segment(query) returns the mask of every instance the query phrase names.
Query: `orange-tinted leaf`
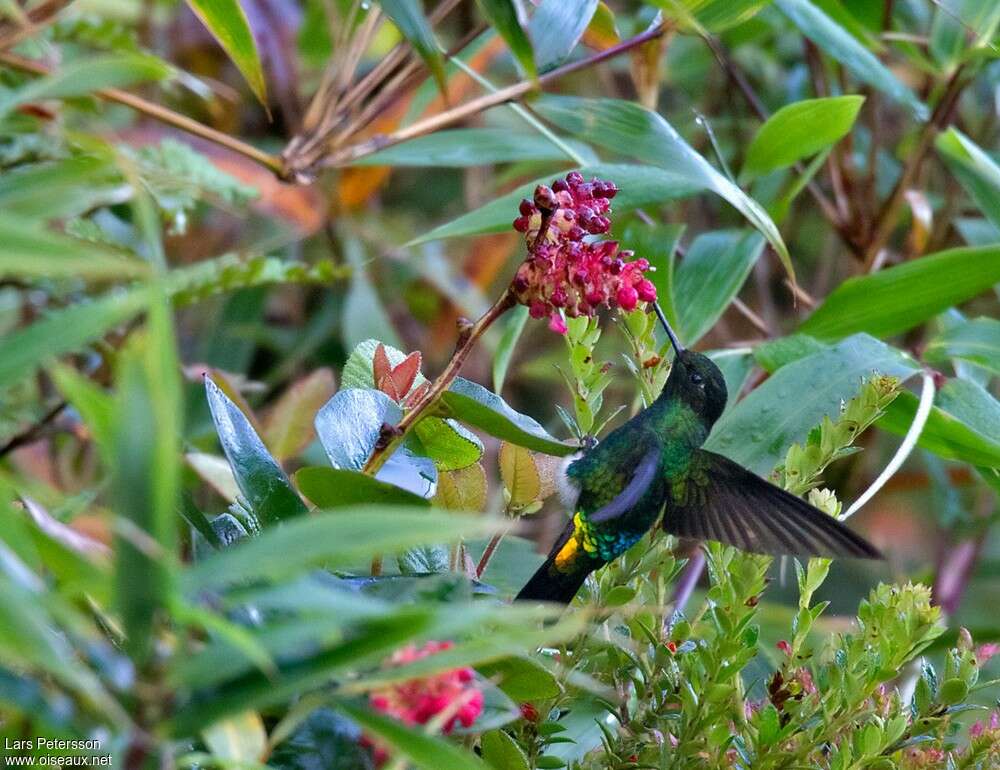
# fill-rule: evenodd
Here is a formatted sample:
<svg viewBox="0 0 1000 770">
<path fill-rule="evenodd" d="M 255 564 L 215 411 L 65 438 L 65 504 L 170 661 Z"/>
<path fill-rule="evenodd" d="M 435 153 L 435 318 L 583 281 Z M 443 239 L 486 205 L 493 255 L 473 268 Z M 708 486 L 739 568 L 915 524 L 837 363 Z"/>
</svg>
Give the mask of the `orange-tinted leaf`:
<svg viewBox="0 0 1000 770">
<path fill-rule="evenodd" d="M 373 380 L 381 390 L 381 382 L 390 375 L 392 368 L 384 345 L 380 343 L 376 348 L 373 359 Z"/>
<path fill-rule="evenodd" d="M 621 40 L 616 26 L 614 13 L 604 2 L 600 2 L 583 37 L 584 44 L 596 50 L 604 50 L 618 44 Z"/>
<path fill-rule="evenodd" d="M 265 419 L 263 439 L 277 460 L 281 461 L 296 455 L 311 443 L 315 435 L 313 420 L 317 412 L 335 391 L 335 381 L 332 371 L 327 368 L 321 368 L 295 383 L 285 390 Z"/>
<path fill-rule="evenodd" d="M 409 354 L 402 362 L 392 369 L 391 377 L 398 393 L 403 397 L 408 394 L 412 387 L 416 377 L 420 370 L 421 362 L 421 356 L 420 352 L 416 351 Z"/>
</svg>

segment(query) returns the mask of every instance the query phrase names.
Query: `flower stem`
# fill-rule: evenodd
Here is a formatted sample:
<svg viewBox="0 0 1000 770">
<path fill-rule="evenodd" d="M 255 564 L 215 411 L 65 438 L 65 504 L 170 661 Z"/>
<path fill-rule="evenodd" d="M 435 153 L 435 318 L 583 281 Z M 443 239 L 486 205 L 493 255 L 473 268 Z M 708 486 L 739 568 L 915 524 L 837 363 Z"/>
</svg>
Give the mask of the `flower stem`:
<svg viewBox="0 0 1000 770">
<path fill-rule="evenodd" d="M 456 349 L 442 373 L 435 379 L 431 387 L 422 399 L 408 411 L 401 421 L 379 442 L 363 468 L 364 473 L 374 475 L 380 469 L 418 421 L 437 405 L 441 397 L 453 382 L 475 344 L 483 334 L 502 314 L 517 302 L 509 287 L 485 314 L 475 323 L 461 331 Z"/>
<path fill-rule="evenodd" d="M 476 568 L 476 578 L 481 579 L 486 569 L 496 550 L 504 536 L 504 532 L 500 532 L 492 536 L 486 547 Z"/>
</svg>

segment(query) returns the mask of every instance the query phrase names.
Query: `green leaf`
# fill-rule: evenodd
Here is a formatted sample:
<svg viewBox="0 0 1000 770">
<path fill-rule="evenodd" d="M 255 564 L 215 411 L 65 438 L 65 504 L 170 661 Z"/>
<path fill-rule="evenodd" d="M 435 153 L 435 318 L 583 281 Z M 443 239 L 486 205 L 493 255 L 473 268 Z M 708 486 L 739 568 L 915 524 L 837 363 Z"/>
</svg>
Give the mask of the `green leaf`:
<svg viewBox="0 0 1000 770">
<path fill-rule="evenodd" d="M 524 134 L 501 128 L 464 128 L 438 131 L 385 149 L 356 161 L 352 165 L 361 166 L 454 167 L 472 167 L 493 164 L 530 161 L 548 161 L 565 162 L 566 154 L 548 139 L 536 133 Z M 593 156 L 593 152 L 587 145 L 570 141 L 569 145 L 583 156 Z"/>
<path fill-rule="evenodd" d="M 495 681 L 503 692 L 516 702 L 543 700 L 557 697 L 563 692 L 557 679 L 547 668 L 529 656 L 512 656 L 477 666 L 477 670 L 484 676 Z"/>
<path fill-rule="evenodd" d="M 331 463 L 335 468 L 361 470 L 379 440 L 383 424 L 396 425 L 403 415 L 399 408 L 384 392 L 368 389 L 348 389 L 339 391 L 317 414 L 315 421 L 316 432 Z M 436 466 L 430 459 L 417 455 L 405 444 L 396 450 L 375 476 L 380 479 L 425 497 L 432 497 L 437 478 Z"/>
<path fill-rule="evenodd" d="M 155 619 L 169 606 L 172 580 L 168 563 L 175 553 L 176 507 L 180 479 L 179 466 L 181 400 L 178 363 L 169 308 L 164 293 L 152 288 L 147 333 L 134 339 L 117 364 L 117 400 L 114 423 L 115 471 L 112 496 L 119 524 L 116 528 L 115 559 L 116 602 L 121 616 L 128 652 L 137 663 L 145 662 L 153 652 Z"/>
<path fill-rule="evenodd" d="M 426 417 L 417 423 L 407 443 L 414 452 L 432 459 L 439 470 L 444 471 L 458 470 L 472 465 L 481 459 L 484 449 L 482 443 L 478 437 L 453 420 L 445 420 L 435 417 Z"/>
<path fill-rule="evenodd" d="M 839 285 L 800 327 L 801 332 L 822 339 L 834 339 L 861 331 L 880 336 L 889 336 L 908 330 L 951 306 L 965 301 L 989 289 L 1000 280 L 1000 244 L 986 247 L 956 248 L 940 252 L 885 269 L 870 275 L 852 277 Z"/>
<path fill-rule="evenodd" d="M 1000 168 L 989 155 L 964 134 L 953 127 L 938 135 L 934 144 L 953 174 L 981 211 L 995 226 L 1000 227 Z"/>
<path fill-rule="evenodd" d="M 480 385 L 457 377 L 450 389 L 442 395 L 441 404 L 447 415 L 480 429 L 495 437 L 529 449 L 551 455 L 563 456 L 573 453 L 578 447 L 557 441 L 533 419 L 512 409 L 501 398 Z"/>
<path fill-rule="evenodd" d="M 101 454 L 102 459 L 108 469 L 114 468 L 114 450 L 115 402 L 112 397 L 92 381 L 69 366 L 58 365 L 53 367 L 50 372 L 54 382 L 67 401 L 77 411 Z"/>
<path fill-rule="evenodd" d="M 421 730 L 407 727 L 397 720 L 346 701 L 338 701 L 335 706 L 356 721 L 368 732 L 374 735 L 412 763 L 423 770 L 488 770 L 487 766 L 471 752 L 465 751 L 443 739 L 428 735 Z"/>
<path fill-rule="evenodd" d="M 137 314 L 145 307 L 148 295 L 143 287 L 124 291 L 113 291 L 94 299 L 54 311 L 26 328 L 9 334 L 0 340 L 0 388 L 31 375 L 36 367 L 47 360 L 77 349 L 98 338 L 109 329 Z M 332 279 L 344 276 L 328 263 L 310 266 L 295 262 L 269 257 L 240 258 L 234 255 L 224 255 L 189 267 L 174 270 L 166 278 L 166 290 L 178 305 L 224 292 L 242 288 L 288 282 L 328 284 Z"/>
<path fill-rule="evenodd" d="M 529 26 L 529 33 L 535 47 L 535 57 L 539 71 L 544 72 L 562 63 L 573 51 L 586 30 L 598 6 L 598 0 L 542 0 L 533 14 Z"/>
<path fill-rule="evenodd" d="M 674 291 L 678 320 L 678 335 L 686 346 L 692 346 L 712 328 L 741 288 L 754 264 L 763 251 L 765 240 L 756 232 L 730 230 L 703 234 L 696 238 L 675 270 Z"/>
<path fill-rule="evenodd" d="M 795 334 L 765 342 L 755 347 L 753 353 L 755 360 L 766 372 L 771 373 L 790 363 L 806 356 L 828 348 L 829 346 L 805 334 Z"/>
<path fill-rule="evenodd" d="M 477 4 L 484 15 L 505 41 L 526 76 L 532 79 L 538 77 L 535 63 L 532 42 L 525 30 L 526 14 L 521 0 L 477 0 Z"/>
<path fill-rule="evenodd" d="M 41 223 L 2 212 L 0 216 L 0 243 L 4 244 L 0 256 L 0 276 L 29 278 L 46 277 L 78 277 L 91 280 L 118 280 L 142 276 L 149 272 L 149 263 L 101 247 L 47 230 Z"/>
<path fill-rule="evenodd" d="M 691 184 L 716 193 L 726 200 L 766 237 L 778 255 L 789 276 L 794 279 L 794 271 L 787 248 L 777 228 L 764 209 L 732 182 L 719 172 L 691 147 L 663 117 L 635 103 L 610 99 L 589 99 L 567 96 L 544 96 L 533 107 L 547 120 L 586 141 L 628 154 L 649 164 L 669 169 L 685 178 Z M 611 178 L 623 189 L 625 182 Z"/>
<path fill-rule="evenodd" d="M 306 467 L 297 471 L 294 476 L 297 487 L 318 508 L 331 509 L 369 503 L 381 505 L 413 505 L 427 508 L 429 504 L 425 498 L 401 488 L 356 471 L 335 468 L 317 467 Z"/>
<path fill-rule="evenodd" d="M 747 151 L 743 174 L 747 176 L 757 176 L 792 165 L 799 160 L 810 156 L 834 144 L 851 131 L 865 97 L 849 95 L 805 100 L 784 106 L 772 115 L 760 128 L 754 137 Z"/>
<path fill-rule="evenodd" d="M 926 120 L 929 116 L 926 105 L 860 42 L 819 8 L 808 0 L 775 0 L 775 4 L 792 23 L 822 51 L 840 63 L 856 78 L 882 92 L 892 99 L 908 107 L 918 120 Z"/>
<path fill-rule="evenodd" d="M 614 181 L 620 189 L 614 200 L 614 212 L 619 213 L 646 206 L 686 197 L 700 190 L 701 186 L 694 183 L 684 176 L 671 170 L 627 164 L 599 164 L 579 168 L 580 173 L 587 177 L 595 176 Z M 520 199 L 531 197 L 538 184 L 550 184 L 555 175 L 547 175 L 524 185 L 482 206 L 432 230 L 409 242 L 408 246 L 445 238 L 501 232 L 512 230 L 512 222 L 516 218 Z"/>
<path fill-rule="evenodd" d="M 633 221 L 628 224 L 621 236 L 622 248 L 631 250 L 641 257 L 646 258 L 656 270 L 646 275 L 656 286 L 658 301 L 668 320 L 675 329 L 679 326 L 675 296 L 676 252 L 685 229 L 684 224 L 657 224 L 649 225 L 640 221 Z"/>
<path fill-rule="evenodd" d="M 791 443 L 804 441 L 810 430 L 826 416 L 834 418 L 839 414 L 842 403 L 856 395 L 863 379 L 875 373 L 905 378 L 917 371 L 917 365 L 901 352 L 867 335 L 857 334 L 837 344 L 785 365 L 723 415 L 715 426 L 705 447 L 727 456 L 759 474 L 766 476 L 783 458 Z"/>
<path fill-rule="evenodd" d="M 954 66 L 981 47 L 990 45 L 1000 23 L 1000 6 L 990 0 L 938 0 L 931 28 L 929 49 L 934 58 L 945 71 L 951 71 Z"/>
<path fill-rule="evenodd" d="M 259 101 L 266 107 L 267 103 L 266 84 L 255 39 L 248 20 L 238 0 L 187 0 L 188 5 L 226 52 L 244 78 Z"/>
<path fill-rule="evenodd" d="M 987 369 L 995 374 L 1000 375 L 1000 320 L 986 317 L 982 317 L 951 326 L 932 339 L 923 351 L 925 360 L 933 362 L 942 362 L 952 358 L 960 358 Z"/>
<path fill-rule="evenodd" d="M 502 335 L 494 355 L 492 372 L 493 378 L 493 388 L 496 393 L 501 393 L 505 382 L 511 359 L 529 316 L 528 307 L 519 304 L 508 313 L 508 317 L 504 323 Z"/>
<path fill-rule="evenodd" d="M 257 537 L 214 554 L 186 571 L 183 584 L 190 590 L 216 588 L 251 580 L 277 579 L 319 566 L 332 570 L 353 566 L 379 553 L 392 553 L 433 542 L 452 542 L 497 530 L 498 522 L 487 518 L 447 514 L 433 510 L 416 510 L 410 506 L 367 506 L 355 506 L 351 511 L 337 510 L 291 520 L 278 527 L 265 530 Z"/>
<path fill-rule="evenodd" d="M 0 118 L 21 104 L 50 99 L 61 99 L 83 96 L 104 88 L 120 88 L 139 83 L 160 80 L 168 76 L 172 70 L 166 63 L 152 56 L 128 53 L 85 57 L 63 67 L 52 74 L 32 81 L 28 84 L 0 96 Z"/>
<path fill-rule="evenodd" d="M 918 445 L 946 459 L 962 461 L 985 468 L 1000 468 L 1000 405 L 986 390 L 967 380 L 951 379 L 936 393 L 934 405 L 918 441 Z M 914 394 L 905 391 L 888 407 L 878 426 L 899 435 L 904 435 L 911 425 L 916 412 L 918 400 Z"/>
<path fill-rule="evenodd" d="M 46 162 L 29 164 L 6 170 L 0 177 L 0 209 L 9 216 L 28 217 L 49 221 L 55 219 L 67 219 L 84 213 L 100 205 L 118 203 L 123 182 L 120 173 L 103 157 L 79 156 Z"/>
<path fill-rule="evenodd" d="M 379 0 L 382 10 L 410 43 L 427 65 L 438 85 L 440 91 L 444 92 L 446 87 L 443 57 L 438 43 L 428 20 L 424 14 L 420 0 Z"/>
<path fill-rule="evenodd" d="M 264 525 L 274 524 L 305 513 L 307 509 L 292 487 L 285 473 L 267 450 L 247 417 L 211 378 L 205 377 L 206 395 L 218 436 L 242 495 L 253 512 Z"/>
<path fill-rule="evenodd" d="M 747 21 L 772 2 L 772 0 L 653 0 L 653 4 L 668 12 L 672 12 L 680 21 L 694 24 L 696 31 L 720 32 Z"/>
<path fill-rule="evenodd" d="M 364 341 L 374 338 L 397 347 L 401 344 L 375 288 L 368 277 L 366 263 L 362 253 L 360 242 L 355 238 L 349 237 L 344 240 L 346 260 L 352 270 L 349 288 L 343 307 L 341 318 L 342 328 L 342 336 L 345 346 L 352 349 Z"/>
<path fill-rule="evenodd" d="M 531 770 L 527 757 L 514 739 L 502 730 L 497 729 L 484 733 L 481 738 L 481 752 L 484 761 L 495 770 Z"/>
</svg>

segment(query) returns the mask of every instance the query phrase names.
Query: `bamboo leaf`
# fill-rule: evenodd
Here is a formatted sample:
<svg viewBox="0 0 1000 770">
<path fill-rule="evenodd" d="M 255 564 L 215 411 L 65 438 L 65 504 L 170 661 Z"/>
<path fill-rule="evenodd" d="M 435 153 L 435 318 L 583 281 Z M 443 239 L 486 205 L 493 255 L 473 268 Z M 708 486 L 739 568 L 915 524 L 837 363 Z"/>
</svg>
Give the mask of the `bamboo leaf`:
<svg viewBox="0 0 1000 770">
<path fill-rule="evenodd" d="M 820 339 L 835 339 L 860 331 L 882 337 L 894 335 L 916 326 L 949 307 L 970 299 L 987 290 L 1000 281 L 1000 244 L 983 247 L 955 248 L 930 255 L 882 270 L 874 274 L 850 278 L 836 288 L 800 327 L 801 332 Z"/>
<path fill-rule="evenodd" d="M 484 15 L 505 41 L 526 76 L 532 79 L 537 78 L 537 72 L 532 43 L 525 29 L 527 20 L 522 0 L 477 0 L 477 4 Z"/>
<path fill-rule="evenodd" d="M 805 100 L 786 105 L 773 114 L 759 129 L 748 148 L 742 174 L 749 176 L 757 176 L 792 165 L 799 160 L 813 155 L 834 144 L 851 131 L 864 100 L 864 96 L 840 96 Z"/>
<path fill-rule="evenodd" d="M 188 5 L 226 52 L 246 81 L 257 99 L 266 107 L 267 103 L 266 84 L 255 39 L 246 15 L 238 0 L 187 0 Z"/>
<path fill-rule="evenodd" d="M 816 5 L 806 0 L 774 0 L 774 4 L 807 37 L 829 56 L 839 62 L 857 79 L 872 86 L 896 101 L 908 107 L 917 119 L 926 120 L 929 115 L 926 105 L 863 45 L 845 29 L 839 25 Z"/>
<path fill-rule="evenodd" d="M 419 0 L 380 0 L 380 4 L 384 12 L 414 48 L 427 65 L 438 85 L 440 91 L 444 94 L 446 86 L 443 57 L 429 22 L 424 13 Z"/>
</svg>

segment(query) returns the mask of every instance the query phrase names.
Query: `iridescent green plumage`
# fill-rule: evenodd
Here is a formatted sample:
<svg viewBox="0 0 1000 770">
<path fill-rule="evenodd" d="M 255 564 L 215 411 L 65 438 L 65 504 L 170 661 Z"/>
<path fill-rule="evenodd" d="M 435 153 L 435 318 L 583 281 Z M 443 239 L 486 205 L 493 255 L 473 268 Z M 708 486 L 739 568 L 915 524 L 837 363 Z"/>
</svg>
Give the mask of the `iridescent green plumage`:
<svg viewBox="0 0 1000 770">
<path fill-rule="evenodd" d="M 665 530 L 690 537 L 719 540 L 753 552 L 832 556 L 878 557 L 875 549 L 836 520 L 723 457 L 700 449 L 726 405 L 727 391 L 721 371 L 707 357 L 681 348 L 675 343 L 677 354 L 667 383 L 657 400 L 567 467 L 567 481 L 577 493 L 571 502 L 574 515 L 542 566 L 516 598 L 570 602 L 587 575 L 625 552 L 661 518 Z"/>
</svg>

